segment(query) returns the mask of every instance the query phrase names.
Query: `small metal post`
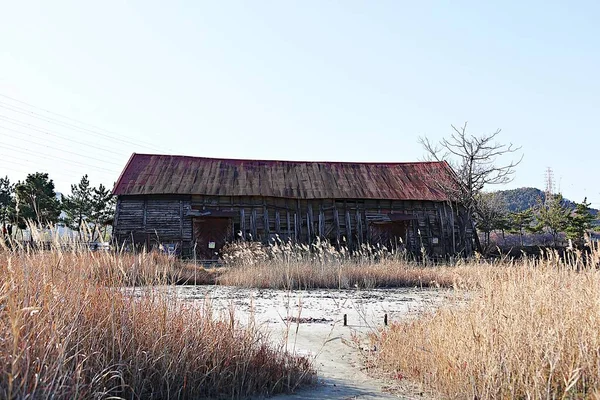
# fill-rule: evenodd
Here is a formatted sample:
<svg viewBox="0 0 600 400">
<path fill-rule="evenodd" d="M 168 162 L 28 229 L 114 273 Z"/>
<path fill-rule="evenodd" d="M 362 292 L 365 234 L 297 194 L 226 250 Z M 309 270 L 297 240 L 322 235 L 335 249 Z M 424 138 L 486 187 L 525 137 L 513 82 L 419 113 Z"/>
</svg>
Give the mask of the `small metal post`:
<svg viewBox="0 0 600 400">
<path fill-rule="evenodd" d="M 384 315 L 384 325 L 387 326 L 388 324 L 388 317 L 387 313 L 385 314 Z"/>
<path fill-rule="evenodd" d="M 347 314 L 344 314 L 343 319 L 343 325 L 346 326 L 347 326 Z"/>
</svg>

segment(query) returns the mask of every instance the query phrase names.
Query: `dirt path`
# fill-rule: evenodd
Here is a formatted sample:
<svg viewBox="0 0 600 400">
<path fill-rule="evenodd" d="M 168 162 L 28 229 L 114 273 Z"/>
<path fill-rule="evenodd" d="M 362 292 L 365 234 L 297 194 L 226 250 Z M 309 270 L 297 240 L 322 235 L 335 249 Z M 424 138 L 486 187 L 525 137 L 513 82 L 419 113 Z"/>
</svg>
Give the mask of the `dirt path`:
<svg viewBox="0 0 600 400">
<path fill-rule="evenodd" d="M 361 361 L 353 339 L 353 334 L 361 331 L 351 327 L 344 327 L 340 322 L 326 332 L 314 326 L 316 324 L 300 324 L 297 337 L 293 332 L 290 338 L 292 342 L 296 339 L 296 350 L 300 353 L 307 353 L 314 357 L 314 364 L 318 371 L 318 380 L 314 387 L 301 389 L 296 394 L 275 396 L 279 399 L 296 399 L 300 400 L 309 399 L 396 399 L 397 397 L 383 392 L 383 383 L 368 376 L 361 370 Z M 316 349 L 317 354 L 313 354 Z"/>
<path fill-rule="evenodd" d="M 213 286 L 181 286 L 176 289 L 179 298 L 202 303 L 209 297 L 215 310 L 225 310 L 234 305 L 237 318 L 243 322 L 251 317 L 272 332 L 273 341 L 287 340 L 288 349 L 313 358 L 319 381 L 312 387 L 300 389 L 295 394 L 274 396 L 275 399 L 357 399 L 364 400 L 410 398 L 391 394 L 384 391 L 385 383 L 363 373 L 359 351 L 353 339 L 358 336 L 362 338 L 370 331 L 382 326 L 386 313 L 389 321 L 398 320 L 435 306 L 445 297 L 443 292 L 433 290 L 411 289 L 339 290 L 288 291 L 248 289 Z M 343 325 L 344 313 L 347 317 L 348 326 Z"/>
</svg>

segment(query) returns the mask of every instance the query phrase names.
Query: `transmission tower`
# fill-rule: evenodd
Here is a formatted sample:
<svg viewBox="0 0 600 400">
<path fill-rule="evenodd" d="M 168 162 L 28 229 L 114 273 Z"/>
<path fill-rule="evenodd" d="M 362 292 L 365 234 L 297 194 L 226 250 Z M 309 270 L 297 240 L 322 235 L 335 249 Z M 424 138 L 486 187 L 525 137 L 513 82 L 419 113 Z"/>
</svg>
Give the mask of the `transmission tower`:
<svg viewBox="0 0 600 400">
<path fill-rule="evenodd" d="M 545 174 L 546 187 L 545 190 L 545 203 L 548 204 L 554 199 L 555 191 L 555 186 L 554 175 L 553 170 L 549 167 L 547 167 Z"/>
</svg>

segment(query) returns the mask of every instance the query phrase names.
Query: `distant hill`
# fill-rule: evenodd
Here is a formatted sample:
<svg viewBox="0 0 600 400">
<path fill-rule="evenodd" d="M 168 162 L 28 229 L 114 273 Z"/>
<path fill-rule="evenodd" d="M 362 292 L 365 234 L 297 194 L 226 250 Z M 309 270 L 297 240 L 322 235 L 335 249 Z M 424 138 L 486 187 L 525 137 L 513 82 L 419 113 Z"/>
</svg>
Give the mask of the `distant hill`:
<svg viewBox="0 0 600 400">
<path fill-rule="evenodd" d="M 495 192 L 501 200 L 511 212 L 519 212 L 535 206 L 541 200 L 545 200 L 545 193 L 537 188 L 526 187 L 522 188 L 507 190 L 502 190 Z"/>
<path fill-rule="evenodd" d="M 539 189 L 530 187 L 521 188 L 508 190 L 502 190 L 495 192 L 499 195 L 501 200 L 507 207 L 509 211 L 514 212 L 522 211 L 537 205 L 540 199 L 544 202 L 546 193 Z M 575 208 L 575 203 L 567 199 L 564 199 L 567 206 L 573 209 Z M 598 210 L 594 209 L 591 209 L 593 215 L 597 215 Z"/>
</svg>

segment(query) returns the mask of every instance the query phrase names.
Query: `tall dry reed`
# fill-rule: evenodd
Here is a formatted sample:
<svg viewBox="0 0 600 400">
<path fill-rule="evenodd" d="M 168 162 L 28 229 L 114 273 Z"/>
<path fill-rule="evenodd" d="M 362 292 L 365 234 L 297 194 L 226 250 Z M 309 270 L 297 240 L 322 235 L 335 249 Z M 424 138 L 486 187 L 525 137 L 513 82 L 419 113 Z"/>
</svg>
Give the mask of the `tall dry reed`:
<svg viewBox="0 0 600 400">
<path fill-rule="evenodd" d="M 358 287 L 372 288 L 409 286 L 428 287 L 450 287 L 461 281 L 461 262 L 457 263 L 453 266 L 433 266 L 426 262 L 418 262 L 410 261 L 405 253 L 392 251 L 380 246 L 363 245 L 358 251 L 350 252 L 344 248 L 336 249 L 327 242 L 318 241 L 311 245 L 278 242 L 267 246 L 251 242 L 233 243 L 226 248 L 223 256 L 227 267 L 217 280 L 220 284 L 237 286 L 282 289 L 303 289 L 320 288 L 343 289 Z"/>
<path fill-rule="evenodd" d="M 377 350 L 370 361 L 377 367 L 395 378 L 418 381 L 444 397 L 461 399 L 548 398 L 581 398 L 598 396 L 600 387 L 600 273 L 594 268 L 584 268 L 583 258 L 575 255 L 563 260 L 550 253 L 541 261 L 524 260 L 509 266 L 489 266 L 478 264 L 472 266 L 473 280 L 468 296 L 457 296 L 458 301 L 420 318 L 398 323 L 372 336 L 373 344 Z M 587 258 L 588 265 L 598 264 L 597 254 Z"/>
<path fill-rule="evenodd" d="M 209 307 L 202 309 L 189 307 L 174 298 L 150 289 L 142 296 L 127 295 L 121 286 L 142 283 L 166 283 L 166 272 L 174 266 L 161 264 L 170 261 L 154 255 L 137 256 L 56 248 L 50 251 L 14 250 L 0 250 L 0 398 L 49 398 L 62 399 L 85 398 L 191 398 L 220 396 L 238 398 L 254 394 L 269 394 L 291 390 L 297 385 L 311 380 L 311 365 L 306 359 L 290 355 L 280 347 L 271 347 L 269 337 L 253 325 L 241 326 L 233 318 L 213 315 Z"/>
</svg>

